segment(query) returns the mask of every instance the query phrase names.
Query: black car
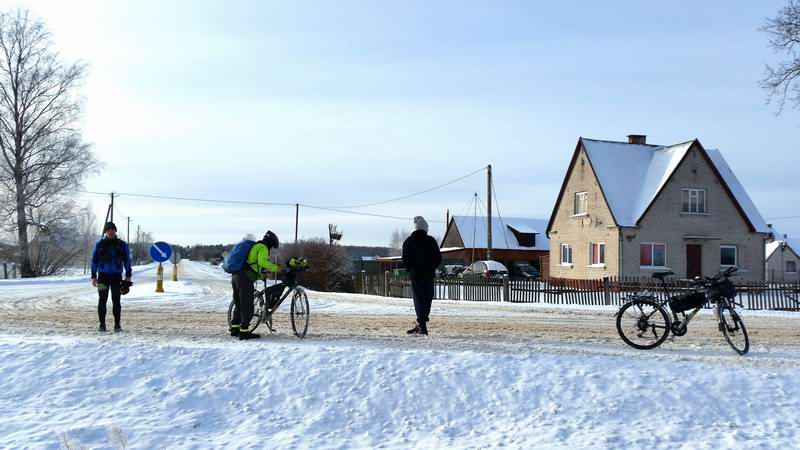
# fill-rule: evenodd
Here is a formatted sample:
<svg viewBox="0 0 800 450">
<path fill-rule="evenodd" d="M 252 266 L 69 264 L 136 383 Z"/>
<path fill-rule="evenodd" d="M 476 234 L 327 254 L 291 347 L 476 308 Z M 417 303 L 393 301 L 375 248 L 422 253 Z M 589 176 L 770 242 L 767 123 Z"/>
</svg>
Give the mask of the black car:
<svg viewBox="0 0 800 450">
<path fill-rule="evenodd" d="M 527 263 L 512 263 L 509 267 L 509 275 L 512 277 L 534 279 L 540 279 L 540 272 L 536 268 L 531 265 Z"/>
</svg>

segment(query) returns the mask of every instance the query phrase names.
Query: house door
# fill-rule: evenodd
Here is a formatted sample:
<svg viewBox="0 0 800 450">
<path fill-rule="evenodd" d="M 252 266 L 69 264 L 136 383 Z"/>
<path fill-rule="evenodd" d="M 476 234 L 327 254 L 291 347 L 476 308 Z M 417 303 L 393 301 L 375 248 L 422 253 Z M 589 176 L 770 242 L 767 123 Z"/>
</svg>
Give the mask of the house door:
<svg viewBox="0 0 800 450">
<path fill-rule="evenodd" d="M 692 279 L 692 278 L 702 276 L 701 270 L 702 264 L 702 246 L 694 244 L 687 244 L 686 248 L 687 262 L 687 278 Z"/>
</svg>

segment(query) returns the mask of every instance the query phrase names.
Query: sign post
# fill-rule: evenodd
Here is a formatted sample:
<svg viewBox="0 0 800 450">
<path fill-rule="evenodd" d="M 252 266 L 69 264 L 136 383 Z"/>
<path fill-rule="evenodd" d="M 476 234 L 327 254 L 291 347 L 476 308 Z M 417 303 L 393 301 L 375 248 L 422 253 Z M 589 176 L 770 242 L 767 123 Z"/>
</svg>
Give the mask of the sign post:
<svg viewBox="0 0 800 450">
<path fill-rule="evenodd" d="M 156 284 L 156 293 L 163 293 L 163 267 L 161 263 L 169 260 L 173 253 L 170 245 L 165 242 L 154 242 L 150 248 L 149 252 L 152 260 L 159 263 L 157 271 Z"/>
<path fill-rule="evenodd" d="M 173 270 L 172 281 L 178 281 L 178 264 L 181 260 L 182 259 L 182 255 L 178 252 L 177 251 L 172 253 L 170 260 L 173 265 Z"/>
</svg>

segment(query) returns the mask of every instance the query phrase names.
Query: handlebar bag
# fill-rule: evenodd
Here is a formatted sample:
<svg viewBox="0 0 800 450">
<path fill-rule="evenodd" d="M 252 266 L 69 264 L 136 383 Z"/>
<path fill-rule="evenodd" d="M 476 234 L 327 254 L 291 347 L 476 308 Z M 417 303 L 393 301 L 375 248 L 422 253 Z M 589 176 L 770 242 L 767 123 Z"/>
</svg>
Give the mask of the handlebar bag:
<svg viewBox="0 0 800 450">
<path fill-rule="evenodd" d="M 736 290 L 734 285 L 729 279 L 725 279 L 718 284 L 717 288 L 720 295 L 728 299 L 732 299 L 736 297 Z"/>
<path fill-rule="evenodd" d="M 685 294 L 678 296 L 672 297 L 668 304 L 674 313 L 682 312 L 703 306 L 707 302 L 704 294 L 700 292 L 696 292 L 694 293 Z"/>
</svg>

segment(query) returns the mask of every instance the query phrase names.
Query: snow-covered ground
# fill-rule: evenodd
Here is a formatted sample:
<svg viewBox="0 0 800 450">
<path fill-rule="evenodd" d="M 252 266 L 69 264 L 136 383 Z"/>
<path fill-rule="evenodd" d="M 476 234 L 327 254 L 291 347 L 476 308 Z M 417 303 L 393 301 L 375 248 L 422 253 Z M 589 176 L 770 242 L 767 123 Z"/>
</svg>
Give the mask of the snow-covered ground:
<svg viewBox="0 0 800 450">
<path fill-rule="evenodd" d="M 794 346 L 758 347 L 744 358 L 720 347 L 660 348 L 649 353 L 596 342 L 541 341 L 485 351 L 478 345 L 467 349 L 442 336 L 412 337 L 398 336 L 398 342 L 366 338 L 329 339 L 312 336 L 304 341 L 281 335 L 244 343 L 227 337 L 162 339 L 136 332 L 135 328 L 120 334 L 62 333 L 16 328 L 0 335 L 0 448 L 114 448 L 126 437 L 128 448 L 636 448 L 794 448 L 800 445 L 800 351 Z M 154 294 L 153 266 L 137 267 L 134 290 L 125 298 L 123 308 L 159 311 L 177 307 L 222 314 L 227 307 L 229 278 L 216 267 L 186 262 L 187 275 L 178 282 L 165 281 L 165 294 Z M 55 305 L 89 311 L 97 300 L 85 277 L 65 277 L 37 282 L 0 282 L 0 315 L 11 317 L 12 308 L 46 309 Z M 410 300 L 355 295 L 310 293 L 312 313 L 414 316 Z M 439 316 L 464 317 L 518 318 L 555 307 L 563 314 L 613 314 L 613 309 L 437 301 L 433 312 Z M 800 316 L 779 312 L 782 321 Z"/>
</svg>

